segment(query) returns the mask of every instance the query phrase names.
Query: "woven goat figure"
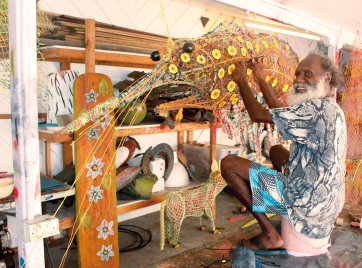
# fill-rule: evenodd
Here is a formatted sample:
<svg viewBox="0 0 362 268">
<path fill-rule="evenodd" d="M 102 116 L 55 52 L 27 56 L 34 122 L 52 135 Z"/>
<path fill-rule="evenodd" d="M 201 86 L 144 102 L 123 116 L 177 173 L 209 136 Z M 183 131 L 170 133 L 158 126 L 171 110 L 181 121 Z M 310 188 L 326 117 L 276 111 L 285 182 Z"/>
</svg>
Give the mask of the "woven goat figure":
<svg viewBox="0 0 362 268">
<path fill-rule="evenodd" d="M 212 211 L 216 196 L 223 190 L 226 185 L 225 181 L 222 177 L 217 162 L 214 160 L 211 167 L 211 173 L 209 178 L 205 184 L 194 188 L 179 191 L 168 194 L 161 204 L 160 217 L 160 247 L 163 251 L 165 240 L 166 238 L 169 244 L 175 247 L 179 246 L 178 240 L 181 227 L 183 220 L 187 217 L 199 217 L 200 221 L 200 229 L 204 231 L 204 226 L 201 225 L 202 217 L 205 214 L 210 220 L 213 233 L 217 235 L 218 231 L 215 227 L 214 218 Z"/>
</svg>

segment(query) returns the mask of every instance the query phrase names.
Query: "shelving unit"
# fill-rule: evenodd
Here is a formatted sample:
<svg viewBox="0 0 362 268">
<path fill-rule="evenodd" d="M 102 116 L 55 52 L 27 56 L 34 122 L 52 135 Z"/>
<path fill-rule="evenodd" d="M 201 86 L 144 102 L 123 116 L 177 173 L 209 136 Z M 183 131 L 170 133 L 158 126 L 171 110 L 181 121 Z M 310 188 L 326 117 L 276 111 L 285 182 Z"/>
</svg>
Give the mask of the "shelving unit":
<svg viewBox="0 0 362 268">
<path fill-rule="evenodd" d="M 44 47 L 40 49 L 46 61 L 61 62 L 60 69 L 65 70 L 70 69 L 70 63 L 86 63 L 86 72 L 94 72 L 95 65 L 103 65 L 142 68 L 152 68 L 156 65 L 148 56 L 129 54 L 118 52 L 96 50 L 94 44 L 95 40 L 93 39 L 95 29 L 91 29 L 86 19 L 85 26 L 85 41 L 86 47 L 83 49 L 79 48 L 61 47 Z M 177 132 L 177 144 L 190 143 L 193 141 L 193 130 L 210 129 L 210 155 L 212 160 L 215 156 L 216 128 L 218 127 L 216 122 L 214 123 L 176 123 L 174 129 L 170 129 L 166 124 L 155 124 L 141 125 L 130 127 L 115 127 L 117 137 L 128 136 L 174 132 Z M 73 140 L 73 137 L 58 131 L 51 130 L 51 128 L 43 128 L 39 130 L 39 139 L 45 141 L 46 153 L 46 175 L 51 177 L 50 143 L 63 143 L 63 163 L 64 167 L 72 163 L 72 151 L 70 146 Z M 153 193 L 149 200 L 129 201 L 120 201 L 117 205 L 117 215 L 159 204 L 170 191 L 180 190 L 176 188 Z M 74 222 L 74 217 L 68 217 L 60 220 L 60 229 L 66 229 L 71 228 Z M 197 186 L 193 182 L 187 188 Z"/>
<path fill-rule="evenodd" d="M 146 124 L 129 127 L 116 127 L 116 136 L 120 137 L 124 136 L 128 136 L 163 133 L 177 132 L 179 145 L 185 142 L 185 135 L 186 137 L 186 142 L 190 144 L 193 140 L 193 130 L 211 129 L 209 128 L 213 125 L 205 121 L 205 123 L 176 123 L 174 129 L 169 128 L 166 124 Z M 160 203 L 169 192 L 181 189 L 179 188 L 170 188 L 163 191 L 153 193 L 151 198 L 149 200 L 129 201 L 122 201 L 118 202 L 117 211 L 117 215 L 124 213 L 143 208 Z M 50 128 L 40 128 L 39 133 L 39 139 L 45 142 L 46 148 L 46 170 L 50 172 L 51 168 L 50 147 L 50 143 L 65 143 L 67 144 L 73 141 L 72 137 L 59 131 L 55 131 Z M 62 220 L 60 224 L 60 229 L 66 229 L 71 227 L 74 221 L 71 216 Z M 192 183 L 187 188 L 196 186 L 198 184 Z M 49 176 L 52 174 L 46 174 Z M 74 195 L 74 189 L 72 193 Z"/>
<path fill-rule="evenodd" d="M 195 130 L 210 129 L 213 125 L 205 121 L 205 123 L 176 123 L 174 129 L 169 128 L 168 124 L 155 124 L 139 125 L 131 127 L 115 127 L 116 135 L 118 137 L 139 135 L 177 132 L 178 136 L 178 144 L 181 144 L 185 142 L 185 131 L 186 133 L 186 142 L 190 144 L 193 140 L 193 131 Z M 51 143 L 64 143 L 63 148 L 69 147 L 69 144 L 73 141 L 72 137 L 59 131 L 55 131 L 50 127 L 40 127 L 39 130 L 39 139 L 45 142 L 45 146 L 46 150 L 45 152 L 46 160 L 46 175 L 51 176 L 51 169 L 50 146 Z M 72 157 L 70 149 L 70 156 L 66 157 Z M 62 164 L 66 167 L 66 162 Z M 219 127 L 220 125 L 216 126 Z"/>
</svg>

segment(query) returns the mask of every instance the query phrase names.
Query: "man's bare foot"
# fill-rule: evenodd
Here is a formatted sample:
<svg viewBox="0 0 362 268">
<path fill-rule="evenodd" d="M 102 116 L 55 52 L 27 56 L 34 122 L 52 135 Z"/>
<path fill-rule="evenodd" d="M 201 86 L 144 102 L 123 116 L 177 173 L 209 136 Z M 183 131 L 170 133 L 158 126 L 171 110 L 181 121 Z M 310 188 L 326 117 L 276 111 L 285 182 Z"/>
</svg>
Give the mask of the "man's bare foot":
<svg viewBox="0 0 362 268">
<path fill-rule="evenodd" d="M 268 250 L 279 249 L 283 247 L 284 243 L 280 235 L 271 237 L 267 235 L 263 234 L 262 234 L 250 239 L 242 240 L 240 244 L 243 246 L 253 250 Z"/>
</svg>

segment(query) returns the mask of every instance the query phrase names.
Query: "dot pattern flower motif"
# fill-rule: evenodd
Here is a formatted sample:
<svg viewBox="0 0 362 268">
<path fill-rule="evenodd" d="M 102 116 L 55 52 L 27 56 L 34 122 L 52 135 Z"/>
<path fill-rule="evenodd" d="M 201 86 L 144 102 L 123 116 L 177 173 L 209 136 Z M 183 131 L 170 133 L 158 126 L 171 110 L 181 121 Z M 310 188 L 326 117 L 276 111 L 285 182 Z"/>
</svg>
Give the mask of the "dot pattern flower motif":
<svg viewBox="0 0 362 268">
<path fill-rule="evenodd" d="M 91 128 L 86 134 L 89 138 L 90 140 L 95 139 L 96 141 L 99 137 L 98 134 L 100 130 L 95 128 Z"/>
<path fill-rule="evenodd" d="M 221 93 L 220 89 L 214 89 L 211 93 L 211 98 L 214 99 L 214 100 L 219 98 Z"/>
<path fill-rule="evenodd" d="M 169 68 L 169 72 L 173 74 L 176 74 L 178 71 L 178 69 L 176 65 L 172 64 L 170 64 L 168 70 Z"/>
<path fill-rule="evenodd" d="M 227 88 L 229 92 L 233 92 L 234 91 L 236 87 L 236 83 L 232 80 L 228 82 L 230 83 L 227 84 Z"/>
<path fill-rule="evenodd" d="M 92 88 L 88 93 L 84 94 L 86 96 L 87 100 L 86 99 L 87 103 L 93 102 L 97 102 L 97 100 L 96 100 L 99 94 L 94 91 Z"/>
<path fill-rule="evenodd" d="M 218 76 L 221 80 L 223 78 L 225 74 L 225 70 L 222 68 L 220 68 L 218 72 Z"/>
<path fill-rule="evenodd" d="M 182 53 L 180 59 L 181 57 L 181 61 L 186 63 L 190 61 L 190 55 L 187 53 Z"/>
<path fill-rule="evenodd" d="M 249 40 L 248 42 L 247 40 L 246 45 L 249 50 L 252 50 L 253 48 L 253 46 L 251 42 Z"/>
<path fill-rule="evenodd" d="M 198 63 L 203 65 L 204 64 L 206 63 L 206 58 L 202 55 L 198 55 L 197 57 L 197 61 Z"/>
<path fill-rule="evenodd" d="M 98 256 L 100 256 L 102 261 L 104 260 L 109 261 L 109 258 L 113 256 L 114 256 L 114 252 L 112 250 L 112 245 L 109 245 L 108 247 L 104 245 L 102 245 L 102 249 L 98 252 L 97 253 Z"/>
<path fill-rule="evenodd" d="M 88 193 L 90 197 L 89 196 L 89 201 L 92 202 L 96 202 L 104 197 L 101 195 L 103 194 L 103 190 L 100 189 L 100 187 L 95 187 L 92 185 L 91 184 L 91 189 Z"/>
<path fill-rule="evenodd" d="M 101 225 L 96 228 L 97 232 L 98 230 L 99 232 L 98 238 L 103 238 L 105 241 L 108 237 L 108 235 L 114 235 L 113 226 L 113 221 L 108 222 L 104 219 L 103 218 Z"/>
<path fill-rule="evenodd" d="M 102 167 L 103 167 L 105 163 L 103 162 L 101 162 L 101 158 L 97 159 L 94 157 L 93 157 L 91 162 L 86 165 L 86 167 L 88 170 L 86 177 L 91 176 L 93 180 L 94 179 L 99 175 L 101 176 L 102 174 Z"/>
<path fill-rule="evenodd" d="M 228 54 L 232 56 L 235 56 L 237 53 L 237 49 L 233 46 L 228 46 Z"/>
<path fill-rule="evenodd" d="M 212 52 L 213 59 L 214 58 L 218 60 L 221 58 L 221 53 L 218 49 L 213 49 Z"/>
</svg>

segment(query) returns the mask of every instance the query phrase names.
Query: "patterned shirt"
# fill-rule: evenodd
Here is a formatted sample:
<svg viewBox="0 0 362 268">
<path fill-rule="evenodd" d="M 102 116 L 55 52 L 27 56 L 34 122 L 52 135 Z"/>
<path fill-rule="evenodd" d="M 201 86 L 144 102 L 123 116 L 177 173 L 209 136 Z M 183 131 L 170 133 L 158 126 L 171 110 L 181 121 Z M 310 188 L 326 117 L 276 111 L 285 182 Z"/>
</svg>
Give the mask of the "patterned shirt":
<svg viewBox="0 0 362 268">
<path fill-rule="evenodd" d="M 288 211 L 289 218 L 296 231 L 316 239 L 327 237 L 333 229 L 335 220 L 343 207 L 345 194 L 345 164 L 347 135 L 345 118 L 343 112 L 333 98 L 327 96 L 326 98 L 309 100 L 299 104 L 288 107 L 271 109 L 270 113 L 284 140 L 294 141 L 289 158 L 289 167 L 290 173 L 284 186 L 283 201 Z"/>
</svg>

